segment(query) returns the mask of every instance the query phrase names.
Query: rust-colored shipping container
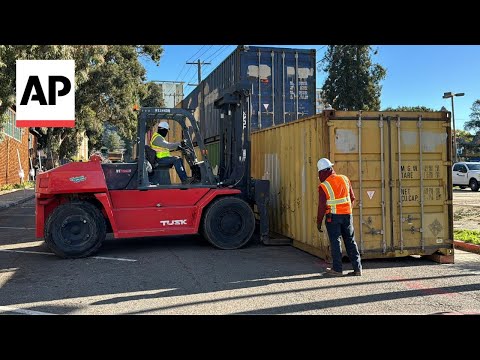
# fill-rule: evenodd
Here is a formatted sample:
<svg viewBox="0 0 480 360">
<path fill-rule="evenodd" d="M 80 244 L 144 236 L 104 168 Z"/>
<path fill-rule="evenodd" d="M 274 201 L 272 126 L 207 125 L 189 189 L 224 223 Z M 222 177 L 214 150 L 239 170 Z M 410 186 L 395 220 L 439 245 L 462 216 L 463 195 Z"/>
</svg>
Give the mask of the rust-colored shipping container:
<svg viewBox="0 0 480 360">
<path fill-rule="evenodd" d="M 379 258 L 414 255 L 429 255 L 434 254 L 453 255 L 453 229 L 451 159 L 451 144 L 450 112 L 357 112 L 325 111 L 324 113 L 279 126 L 252 133 L 252 177 L 271 180 L 270 215 L 270 229 L 293 239 L 294 246 L 325 259 L 331 259 L 327 233 L 320 234 L 316 227 L 319 182 L 316 164 L 319 158 L 328 157 L 334 164 L 335 172 L 349 176 L 356 196 L 355 206 L 353 210 L 356 239 L 363 258 Z"/>
</svg>

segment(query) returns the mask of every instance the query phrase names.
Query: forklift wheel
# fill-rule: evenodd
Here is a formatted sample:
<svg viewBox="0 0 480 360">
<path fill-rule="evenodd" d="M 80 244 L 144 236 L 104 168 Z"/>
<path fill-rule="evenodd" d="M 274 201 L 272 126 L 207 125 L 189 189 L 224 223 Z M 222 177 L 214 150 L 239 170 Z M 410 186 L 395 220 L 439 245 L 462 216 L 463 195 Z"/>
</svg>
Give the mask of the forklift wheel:
<svg viewBox="0 0 480 360">
<path fill-rule="evenodd" d="M 89 256 L 98 251 L 106 235 L 106 225 L 102 214 L 95 206 L 87 202 L 76 202 L 63 204 L 57 207 L 49 217 L 46 223 L 45 230 L 45 241 L 51 250 L 57 255 L 64 258 L 79 258 Z"/>
<path fill-rule="evenodd" d="M 247 203 L 241 199 L 233 197 L 225 197 L 214 201 L 206 210 L 203 220 L 202 232 L 205 238 L 214 246 L 220 249 L 229 250 L 240 248 L 248 243 L 252 236 L 255 228 L 255 219 L 253 211 Z"/>
</svg>

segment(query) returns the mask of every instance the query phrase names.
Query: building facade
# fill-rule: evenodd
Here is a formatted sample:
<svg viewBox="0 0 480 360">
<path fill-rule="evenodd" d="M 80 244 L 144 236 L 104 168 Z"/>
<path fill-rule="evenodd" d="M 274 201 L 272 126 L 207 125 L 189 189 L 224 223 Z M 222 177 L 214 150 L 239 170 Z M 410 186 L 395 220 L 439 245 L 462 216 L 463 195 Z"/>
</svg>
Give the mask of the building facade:
<svg viewBox="0 0 480 360">
<path fill-rule="evenodd" d="M 184 96 L 183 91 L 184 82 L 166 81 L 154 81 L 162 87 L 162 94 L 164 101 L 164 106 L 168 108 L 174 108 L 178 103 L 182 101 Z"/>
<path fill-rule="evenodd" d="M 8 108 L 7 113 L 7 120 L 2 126 L 0 138 L 0 187 L 9 184 L 17 184 L 21 183 L 20 173 L 23 172 L 23 181 L 29 180 L 30 161 L 35 156 L 36 137 L 29 133 L 28 128 L 19 128 L 15 126 L 16 115 L 14 110 Z"/>
</svg>

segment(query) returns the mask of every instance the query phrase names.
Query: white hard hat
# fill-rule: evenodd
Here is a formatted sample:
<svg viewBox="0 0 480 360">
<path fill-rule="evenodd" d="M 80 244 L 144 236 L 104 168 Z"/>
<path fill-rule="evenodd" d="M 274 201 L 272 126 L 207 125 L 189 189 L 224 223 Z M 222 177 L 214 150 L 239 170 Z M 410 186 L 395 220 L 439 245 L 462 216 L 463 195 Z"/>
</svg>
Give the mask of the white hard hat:
<svg viewBox="0 0 480 360">
<path fill-rule="evenodd" d="M 318 171 L 321 171 L 331 167 L 334 165 L 329 159 L 325 158 L 321 158 L 317 163 L 317 164 Z"/>
<path fill-rule="evenodd" d="M 158 127 L 164 129 L 169 130 L 169 124 L 167 122 L 163 121 L 161 122 L 160 123 Z"/>
</svg>

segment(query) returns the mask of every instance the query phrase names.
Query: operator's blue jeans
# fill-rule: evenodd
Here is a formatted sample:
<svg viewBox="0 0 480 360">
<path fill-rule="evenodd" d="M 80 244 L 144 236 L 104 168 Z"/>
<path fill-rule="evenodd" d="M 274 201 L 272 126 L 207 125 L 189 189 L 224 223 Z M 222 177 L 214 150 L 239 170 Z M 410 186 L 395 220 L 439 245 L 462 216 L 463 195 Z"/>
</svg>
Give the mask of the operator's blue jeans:
<svg viewBox="0 0 480 360">
<path fill-rule="evenodd" d="M 326 226 L 330 242 L 333 265 L 332 267 L 334 271 L 342 272 L 342 256 L 341 237 L 345 245 L 346 251 L 351 262 L 354 271 L 361 271 L 362 269 L 360 254 L 356 243 L 354 235 L 353 218 L 351 214 L 332 214 L 331 222 L 325 221 Z"/>
<path fill-rule="evenodd" d="M 179 177 L 182 182 L 186 180 L 187 179 L 187 175 L 183 164 L 183 160 L 179 157 L 175 156 L 169 156 L 171 157 L 157 158 L 157 161 L 156 159 L 158 165 L 165 166 L 169 166 L 173 165 L 174 166 Z"/>
</svg>

